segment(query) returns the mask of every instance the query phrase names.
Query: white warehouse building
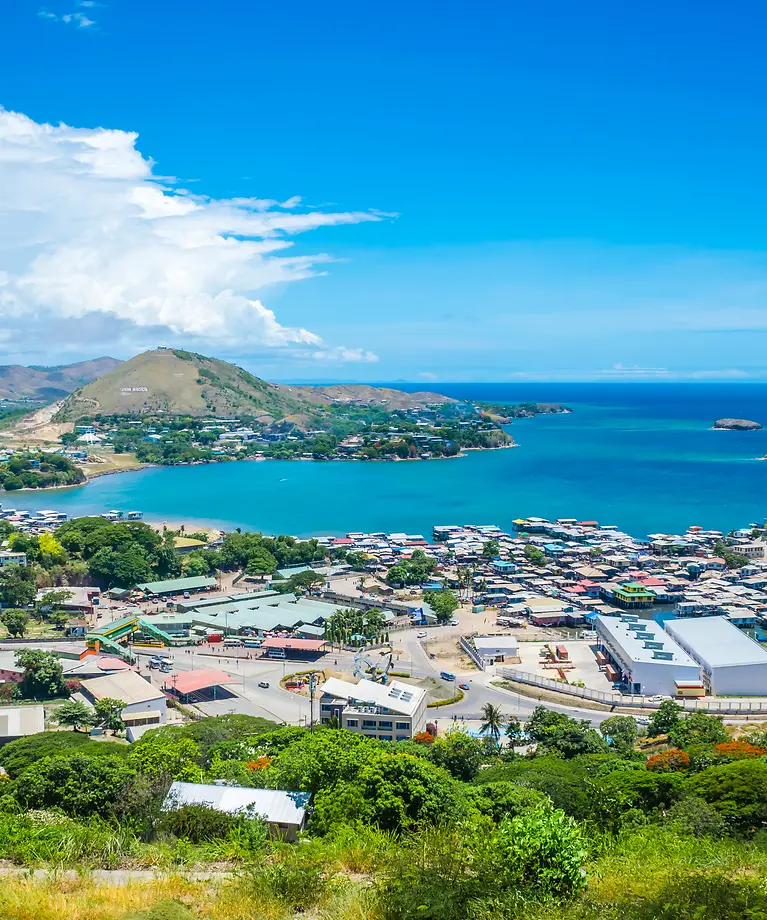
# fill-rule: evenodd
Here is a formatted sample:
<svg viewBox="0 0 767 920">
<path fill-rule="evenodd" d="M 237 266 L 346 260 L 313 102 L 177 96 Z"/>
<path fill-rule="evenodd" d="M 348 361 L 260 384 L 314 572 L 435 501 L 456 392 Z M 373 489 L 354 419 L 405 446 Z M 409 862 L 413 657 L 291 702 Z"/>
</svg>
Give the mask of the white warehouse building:
<svg viewBox="0 0 767 920">
<path fill-rule="evenodd" d="M 717 616 L 672 620 L 665 623 L 665 630 L 701 667 L 703 682 L 709 694 L 716 695 L 743 696 L 758 696 L 767 695 L 767 650 L 731 623 L 727 617 Z"/>
<path fill-rule="evenodd" d="M 621 617 L 597 615 L 594 622 L 600 648 L 607 652 L 619 671 L 628 692 L 645 695 L 663 695 L 674 696 L 677 692 L 676 682 L 700 682 L 700 666 L 673 638 L 652 620 L 641 620 L 636 615 L 626 614 Z"/>
</svg>

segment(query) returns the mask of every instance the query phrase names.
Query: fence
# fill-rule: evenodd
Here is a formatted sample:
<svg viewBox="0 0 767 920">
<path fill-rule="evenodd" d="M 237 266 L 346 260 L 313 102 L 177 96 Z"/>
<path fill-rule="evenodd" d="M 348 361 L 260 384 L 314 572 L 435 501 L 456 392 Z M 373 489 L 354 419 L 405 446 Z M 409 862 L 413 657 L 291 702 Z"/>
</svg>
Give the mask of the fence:
<svg viewBox="0 0 767 920">
<path fill-rule="evenodd" d="M 657 709 L 660 701 L 651 697 L 596 690 L 577 686 L 541 676 L 509 668 L 498 668 L 496 674 L 503 679 L 534 686 L 570 696 L 600 703 L 607 706 L 640 709 Z M 680 699 L 675 701 L 687 710 L 740 715 L 767 714 L 767 699 L 721 699 L 700 700 Z"/>
<path fill-rule="evenodd" d="M 485 671 L 485 665 L 484 661 L 475 648 L 463 635 L 460 639 L 460 646 L 477 666 L 480 670 Z"/>
</svg>

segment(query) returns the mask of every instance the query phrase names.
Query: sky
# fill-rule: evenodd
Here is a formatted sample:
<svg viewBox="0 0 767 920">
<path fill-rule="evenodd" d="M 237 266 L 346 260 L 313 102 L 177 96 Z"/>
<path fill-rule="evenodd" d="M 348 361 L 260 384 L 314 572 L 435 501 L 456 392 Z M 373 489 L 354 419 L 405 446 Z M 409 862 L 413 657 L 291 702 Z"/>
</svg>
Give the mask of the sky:
<svg viewBox="0 0 767 920">
<path fill-rule="evenodd" d="M 159 0 L 5 0 L 0 13 L 0 362 L 57 364 L 107 354 L 123 358 L 157 345 L 180 346 L 235 361 L 268 379 L 390 381 L 641 380 L 767 380 L 767 187 L 765 183 L 767 58 L 762 51 L 767 9 L 762 2 L 553 2 L 306 2 Z"/>
</svg>

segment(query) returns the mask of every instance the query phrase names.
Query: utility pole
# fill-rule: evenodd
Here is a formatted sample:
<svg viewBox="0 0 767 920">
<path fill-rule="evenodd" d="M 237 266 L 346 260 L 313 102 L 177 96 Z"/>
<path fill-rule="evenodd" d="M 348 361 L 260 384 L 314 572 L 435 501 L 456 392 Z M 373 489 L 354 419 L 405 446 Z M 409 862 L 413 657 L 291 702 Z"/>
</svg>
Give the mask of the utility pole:
<svg viewBox="0 0 767 920">
<path fill-rule="evenodd" d="M 314 712 L 313 707 L 315 683 L 315 674 L 313 671 L 309 677 L 310 703 L 310 732 L 313 732 L 314 722 Z"/>
</svg>

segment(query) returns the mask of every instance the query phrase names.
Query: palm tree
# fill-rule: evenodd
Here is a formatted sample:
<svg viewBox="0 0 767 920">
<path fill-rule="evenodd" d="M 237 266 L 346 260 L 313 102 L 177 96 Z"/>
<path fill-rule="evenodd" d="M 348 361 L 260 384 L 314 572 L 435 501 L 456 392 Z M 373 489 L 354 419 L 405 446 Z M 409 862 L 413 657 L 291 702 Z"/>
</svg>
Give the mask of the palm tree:
<svg viewBox="0 0 767 920">
<path fill-rule="evenodd" d="M 481 717 L 483 721 L 480 730 L 480 734 L 489 734 L 497 744 L 500 737 L 501 731 L 505 723 L 505 718 L 500 708 L 491 703 L 487 703 L 483 705 L 481 712 Z"/>
</svg>

